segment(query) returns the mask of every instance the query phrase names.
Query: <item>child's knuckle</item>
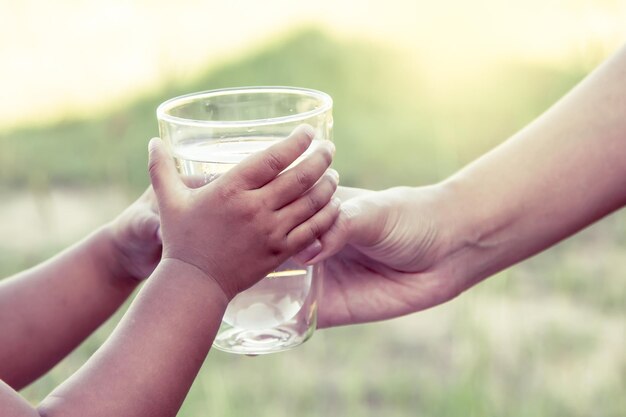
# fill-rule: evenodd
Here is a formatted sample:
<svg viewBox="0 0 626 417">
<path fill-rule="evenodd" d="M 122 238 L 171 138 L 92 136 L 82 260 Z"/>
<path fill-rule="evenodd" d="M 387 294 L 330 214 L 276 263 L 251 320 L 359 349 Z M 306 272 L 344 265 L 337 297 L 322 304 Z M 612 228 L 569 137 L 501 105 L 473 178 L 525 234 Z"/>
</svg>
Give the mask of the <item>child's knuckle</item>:
<svg viewBox="0 0 626 417">
<path fill-rule="evenodd" d="M 323 231 L 321 226 L 318 221 L 312 220 L 307 223 L 307 228 L 306 228 L 308 237 L 311 241 L 321 236 L 322 232 Z"/>
<path fill-rule="evenodd" d="M 332 153 L 330 149 L 326 147 L 323 147 L 322 149 L 321 156 L 326 166 L 328 166 L 332 163 L 333 157 Z"/>
<path fill-rule="evenodd" d="M 285 236 L 275 230 L 267 232 L 267 248 L 271 256 L 277 256 L 283 253 L 285 249 Z"/>
<path fill-rule="evenodd" d="M 304 170 L 298 170 L 296 173 L 296 180 L 301 189 L 305 190 L 309 188 L 311 184 L 311 175 L 308 171 Z"/>
<path fill-rule="evenodd" d="M 269 152 L 264 159 L 264 161 L 265 165 L 269 167 L 272 171 L 277 172 L 282 170 L 283 164 L 282 159 L 278 154 L 274 152 Z"/>
<path fill-rule="evenodd" d="M 308 208 L 310 213 L 314 213 L 318 211 L 322 206 L 323 203 L 321 197 L 315 194 L 316 193 L 312 193 L 308 195 L 307 194 L 306 200 Z"/>
<path fill-rule="evenodd" d="M 303 152 L 307 150 L 310 145 L 314 132 L 313 132 L 307 131 L 309 132 L 305 132 L 306 134 L 298 136 L 297 141 L 297 146 L 300 152 Z"/>
<path fill-rule="evenodd" d="M 234 184 L 228 183 L 219 182 L 215 182 L 213 185 L 218 196 L 221 201 L 225 203 L 230 203 L 238 194 L 239 190 Z"/>
<path fill-rule="evenodd" d="M 258 227 L 261 231 L 265 229 L 265 225 L 260 216 L 263 210 L 261 205 L 258 201 L 252 200 L 244 200 L 239 205 L 239 214 L 241 218 L 244 222 L 258 222 Z"/>
</svg>

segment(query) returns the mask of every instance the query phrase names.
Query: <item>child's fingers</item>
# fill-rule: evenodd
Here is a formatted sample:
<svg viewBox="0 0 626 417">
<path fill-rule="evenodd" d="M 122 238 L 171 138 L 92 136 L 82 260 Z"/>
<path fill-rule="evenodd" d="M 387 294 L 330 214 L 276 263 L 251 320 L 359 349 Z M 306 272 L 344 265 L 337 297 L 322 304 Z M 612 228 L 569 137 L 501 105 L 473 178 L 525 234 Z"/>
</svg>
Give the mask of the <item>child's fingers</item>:
<svg viewBox="0 0 626 417">
<path fill-rule="evenodd" d="M 368 247 L 373 245 L 380 240 L 381 232 L 381 228 L 385 223 L 385 218 L 386 212 L 370 200 L 368 196 L 364 196 L 349 199 L 341 204 L 338 217 L 330 229 L 324 234 L 319 239 L 323 247 L 322 251 L 306 262 L 312 264 L 328 258 L 341 250 L 348 243 L 362 247 Z M 305 260 L 300 259 L 301 263 Z"/>
<path fill-rule="evenodd" d="M 166 150 L 160 138 L 153 138 L 149 143 L 149 172 L 152 185 L 157 198 L 159 200 L 171 201 L 177 190 L 184 186 L 176 170 L 173 160 Z"/>
<path fill-rule="evenodd" d="M 294 130 L 289 137 L 245 159 L 222 177 L 227 177 L 236 178 L 235 182 L 241 184 L 247 189 L 256 189 L 262 187 L 273 179 L 297 159 L 308 148 L 312 141 L 315 133 L 312 127 L 308 125 L 301 125 Z"/>
<path fill-rule="evenodd" d="M 136 238 L 142 241 L 148 241 L 156 237 L 159 241 L 161 240 L 160 231 L 160 218 L 155 212 L 149 211 L 144 211 L 139 214 L 133 223 L 132 228 L 132 232 Z"/>
<path fill-rule="evenodd" d="M 334 197 L 323 209 L 319 211 L 312 217 L 303 223 L 297 226 L 287 234 L 287 246 L 289 250 L 295 253 L 302 251 L 314 242 L 319 237 L 325 233 L 333 224 L 339 212 L 340 201 Z"/>
<path fill-rule="evenodd" d="M 292 202 L 298 198 L 315 184 L 326 171 L 331 164 L 334 151 L 334 145 L 329 141 L 322 141 L 322 143 L 309 155 L 294 167 L 286 171 L 275 179 L 267 186 L 271 192 L 270 203 L 276 210 Z"/>
<path fill-rule="evenodd" d="M 316 257 L 320 253 L 321 253 L 324 249 L 320 240 L 316 239 L 315 241 L 300 252 L 292 257 L 292 259 L 301 264 L 306 265 L 308 261 Z"/>
<path fill-rule="evenodd" d="M 329 229 L 319 239 L 321 250 L 313 251 L 309 253 L 302 253 L 298 255 L 297 259 L 300 263 L 307 264 L 313 264 L 328 258 L 343 249 L 348 242 L 350 237 L 350 219 L 353 214 L 341 207 L 338 215 L 335 221 Z"/>
<path fill-rule="evenodd" d="M 280 219 L 285 219 L 279 222 L 287 226 L 287 230 L 289 230 L 315 215 L 319 210 L 326 206 L 333 196 L 337 188 L 339 178 L 337 172 L 330 168 L 321 179 L 301 197 L 281 209 L 278 213 Z"/>
</svg>

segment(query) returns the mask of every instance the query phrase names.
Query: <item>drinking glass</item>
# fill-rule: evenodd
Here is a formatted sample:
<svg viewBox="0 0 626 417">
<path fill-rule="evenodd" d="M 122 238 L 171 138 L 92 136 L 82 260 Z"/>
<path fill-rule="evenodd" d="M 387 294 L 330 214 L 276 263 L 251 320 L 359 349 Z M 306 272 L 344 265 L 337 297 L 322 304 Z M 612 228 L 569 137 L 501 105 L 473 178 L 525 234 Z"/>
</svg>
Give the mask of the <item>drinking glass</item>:
<svg viewBox="0 0 626 417">
<path fill-rule="evenodd" d="M 332 140 L 332 98 L 325 93 L 309 89 L 286 87 L 246 87 L 201 92 L 174 98 L 163 103 L 156 109 L 160 134 L 175 161 L 179 172 L 187 182 L 199 185 L 208 183 L 234 166 L 250 154 L 260 151 L 290 135 L 298 125 L 307 124 L 314 128 L 315 134 L 309 153 L 324 140 Z M 228 306 L 213 346 L 227 352 L 254 355 L 282 351 L 298 346 L 311 337 L 316 327 L 317 299 L 321 268 L 302 266 L 289 259 L 251 288 L 235 296 Z"/>
</svg>

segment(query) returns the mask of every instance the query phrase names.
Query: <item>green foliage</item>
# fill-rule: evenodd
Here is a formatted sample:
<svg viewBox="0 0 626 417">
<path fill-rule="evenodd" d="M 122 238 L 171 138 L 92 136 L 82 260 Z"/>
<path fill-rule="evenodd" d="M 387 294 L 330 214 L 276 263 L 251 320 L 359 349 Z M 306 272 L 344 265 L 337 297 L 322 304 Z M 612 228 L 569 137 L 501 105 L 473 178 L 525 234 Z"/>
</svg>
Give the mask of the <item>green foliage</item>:
<svg viewBox="0 0 626 417">
<path fill-rule="evenodd" d="M 50 126 L 20 129 L 0 135 L 0 177 L 4 186 L 42 188 L 51 184 L 86 185 L 113 183 L 140 189 L 146 186 L 147 141 L 158 134 L 154 111 L 159 103 L 170 97 L 195 91 L 246 85 L 287 85 L 308 87 L 328 92 L 334 99 L 335 139 L 338 150 L 335 163 L 344 184 L 374 188 L 400 184 L 417 185 L 440 180 L 465 163 L 504 139 L 547 107 L 584 75 L 578 70 L 559 72 L 549 69 L 523 66 L 502 69 L 491 76 L 468 81 L 466 85 L 443 97 L 439 92 L 443 89 L 421 75 L 420 63 L 409 60 L 399 52 L 363 42 L 338 42 L 315 30 L 307 30 L 269 46 L 258 53 L 209 71 L 193 80 L 169 84 L 162 90 L 108 114 L 82 120 L 69 120 Z"/>
</svg>

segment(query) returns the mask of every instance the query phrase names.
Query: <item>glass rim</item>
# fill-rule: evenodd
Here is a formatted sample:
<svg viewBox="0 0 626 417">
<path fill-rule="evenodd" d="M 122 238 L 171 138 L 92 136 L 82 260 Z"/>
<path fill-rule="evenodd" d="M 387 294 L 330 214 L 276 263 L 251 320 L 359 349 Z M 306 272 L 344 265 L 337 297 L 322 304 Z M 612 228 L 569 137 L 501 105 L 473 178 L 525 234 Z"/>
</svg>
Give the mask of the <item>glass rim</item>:
<svg viewBox="0 0 626 417">
<path fill-rule="evenodd" d="M 157 119 L 164 122 L 197 127 L 226 128 L 262 126 L 301 121 L 324 113 L 332 108 L 333 102 L 331 96 L 321 91 L 307 88 L 279 86 L 248 86 L 244 87 L 234 87 L 209 90 L 182 95 L 167 100 L 159 105 L 156 111 Z M 315 98 L 320 100 L 321 106 L 308 111 L 290 115 L 258 119 L 234 120 L 223 121 L 217 120 L 200 120 L 174 116 L 167 113 L 176 107 L 200 99 L 217 96 L 232 95 L 243 93 L 271 93 L 273 92 L 306 96 Z"/>
</svg>

